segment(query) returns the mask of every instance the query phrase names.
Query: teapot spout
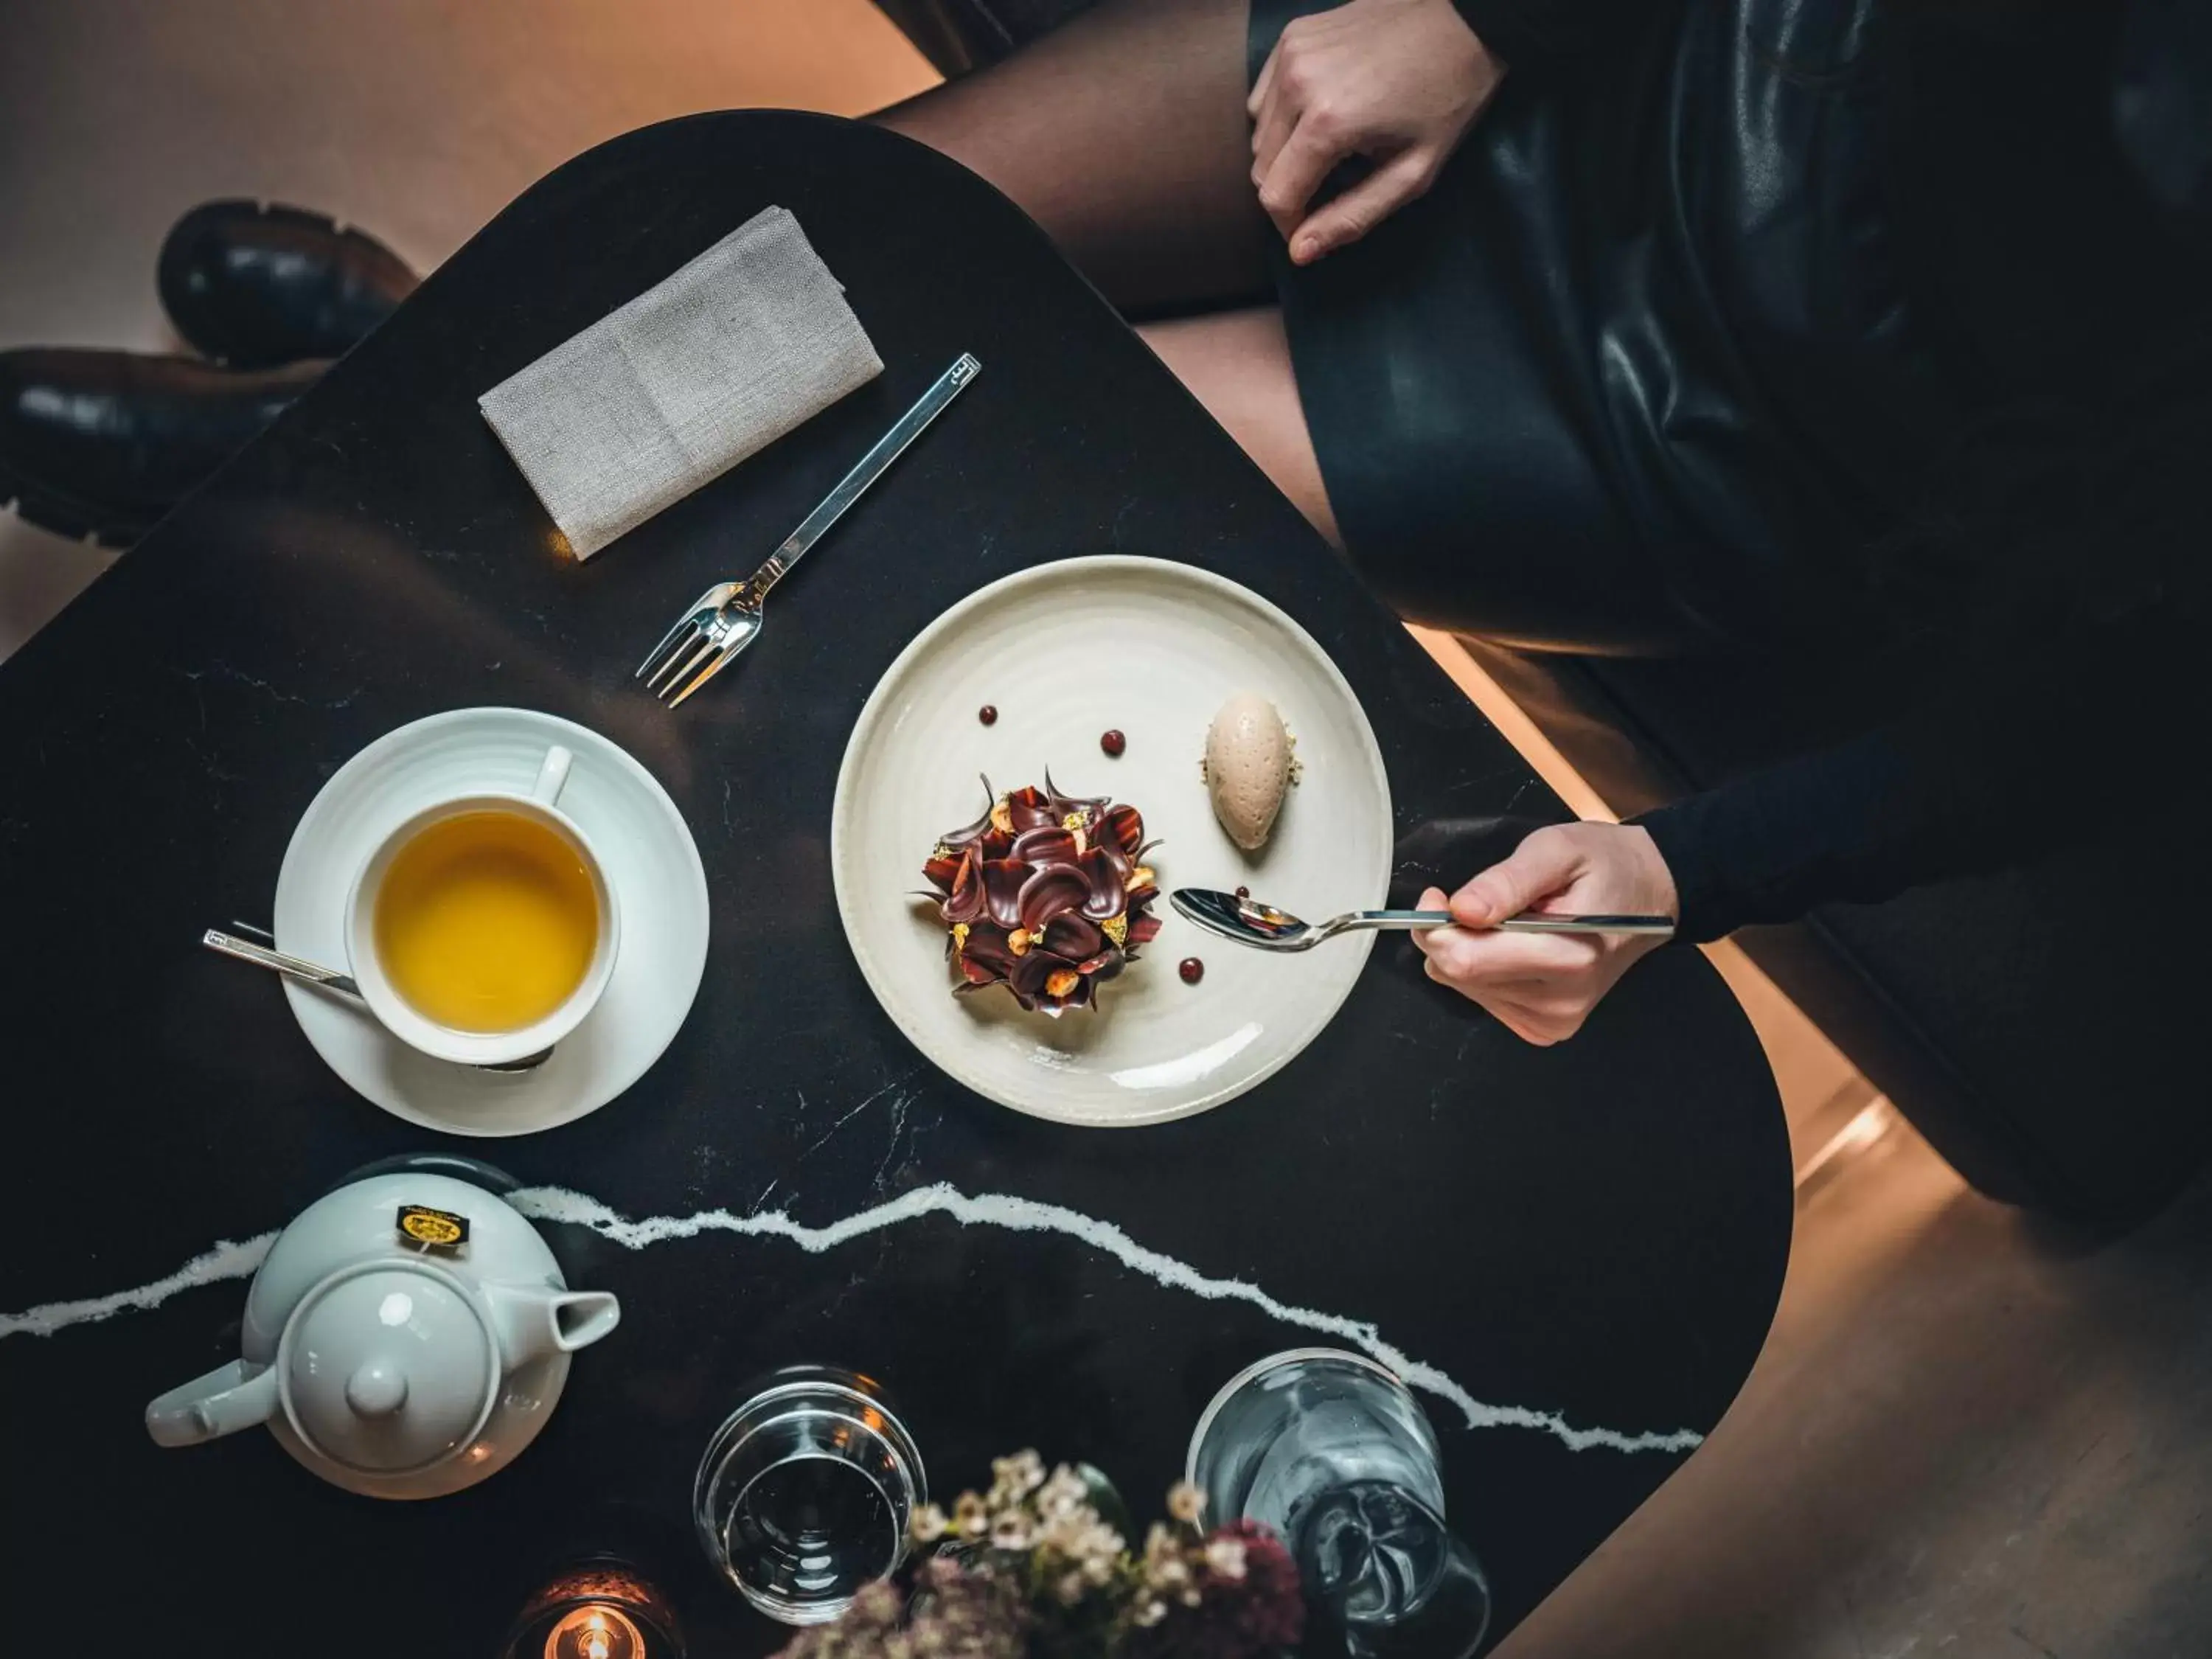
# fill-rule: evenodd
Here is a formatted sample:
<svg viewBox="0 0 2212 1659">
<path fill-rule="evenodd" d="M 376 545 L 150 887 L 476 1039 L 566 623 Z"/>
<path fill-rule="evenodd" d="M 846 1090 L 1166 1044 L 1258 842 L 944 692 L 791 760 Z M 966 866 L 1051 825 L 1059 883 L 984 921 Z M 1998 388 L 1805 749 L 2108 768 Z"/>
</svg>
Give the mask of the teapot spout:
<svg viewBox="0 0 2212 1659">
<path fill-rule="evenodd" d="M 145 1409 L 145 1422 L 149 1434 L 157 1445 L 170 1447 L 198 1443 L 265 1422 L 275 1411 L 278 1395 L 276 1373 L 270 1366 L 250 1370 L 241 1358 L 155 1398 Z"/>
<path fill-rule="evenodd" d="M 510 1369 L 558 1352 L 573 1352 L 598 1341 L 614 1329 L 621 1318 L 618 1299 L 611 1292 L 556 1291 L 542 1285 L 490 1284 L 484 1286 L 495 1316 L 503 1364 Z"/>
</svg>

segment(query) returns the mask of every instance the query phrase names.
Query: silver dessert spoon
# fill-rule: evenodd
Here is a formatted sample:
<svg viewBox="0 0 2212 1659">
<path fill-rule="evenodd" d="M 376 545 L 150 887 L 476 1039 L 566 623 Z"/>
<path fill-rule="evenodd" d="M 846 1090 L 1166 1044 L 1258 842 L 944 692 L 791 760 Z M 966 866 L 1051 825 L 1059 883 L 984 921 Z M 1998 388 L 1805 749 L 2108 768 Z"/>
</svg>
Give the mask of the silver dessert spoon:
<svg viewBox="0 0 2212 1659">
<path fill-rule="evenodd" d="M 203 935 L 203 945 L 216 952 L 269 969 L 288 978 L 339 995 L 366 1010 L 367 1005 L 351 975 L 221 930 L 209 929 Z M 479 1066 L 473 1068 L 501 1074 L 517 1074 L 533 1071 L 549 1060 L 554 1049 L 550 1047 L 510 1062 Z M 245 929 L 247 924 L 234 922 L 233 927 Z"/>
<path fill-rule="evenodd" d="M 1314 924 L 1258 900 L 1215 890 L 1184 888 L 1171 892 L 1170 902 L 1180 914 L 1211 933 L 1252 947 L 1273 951 L 1303 951 L 1343 933 L 1371 930 L 1419 931 L 1453 924 L 1451 914 L 1442 910 L 1377 909 L 1348 913 Z M 1675 925 L 1670 917 L 1649 915 L 1551 915 L 1537 913 L 1515 916 L 1494 924 L 1495 930 L 1510 932 L 1671 936 Z"/>
</svg>

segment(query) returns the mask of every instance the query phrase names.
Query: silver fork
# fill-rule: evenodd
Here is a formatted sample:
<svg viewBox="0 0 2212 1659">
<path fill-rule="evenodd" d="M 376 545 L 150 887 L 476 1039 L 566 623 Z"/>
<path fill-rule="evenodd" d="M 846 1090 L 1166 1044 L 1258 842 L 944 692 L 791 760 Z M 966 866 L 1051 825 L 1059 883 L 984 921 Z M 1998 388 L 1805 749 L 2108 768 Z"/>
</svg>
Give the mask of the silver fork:
<svg viewBox="0 0 2212 1659">
<path fill-rule="evenodd" d="M 635 675 L 672 708 L 679 705 L 749 646 L 762 627 L 763 602 L 773 586 L 980 371 L 979 361 L 963 353 L 858 463 L 757 571 L 742 581 L 723 581 L 708 588 L 642 662 Z"/>
</svg>

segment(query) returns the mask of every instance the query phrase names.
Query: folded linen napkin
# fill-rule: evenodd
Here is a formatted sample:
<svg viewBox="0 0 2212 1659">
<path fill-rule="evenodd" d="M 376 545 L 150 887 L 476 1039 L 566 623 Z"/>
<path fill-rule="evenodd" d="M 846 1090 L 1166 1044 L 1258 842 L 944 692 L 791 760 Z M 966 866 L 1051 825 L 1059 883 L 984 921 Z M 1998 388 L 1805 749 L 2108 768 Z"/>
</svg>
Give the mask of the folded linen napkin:
<svg viewBox="0 0 2212 1659">
<path fill-rule="evenodd" d="M 580 558 L 586 557 L 881 373 L 883 364 L 836 282 L 788 210 L 769 206 L 660 283 L 483 395 L 480 410 Z"/>
</svg>

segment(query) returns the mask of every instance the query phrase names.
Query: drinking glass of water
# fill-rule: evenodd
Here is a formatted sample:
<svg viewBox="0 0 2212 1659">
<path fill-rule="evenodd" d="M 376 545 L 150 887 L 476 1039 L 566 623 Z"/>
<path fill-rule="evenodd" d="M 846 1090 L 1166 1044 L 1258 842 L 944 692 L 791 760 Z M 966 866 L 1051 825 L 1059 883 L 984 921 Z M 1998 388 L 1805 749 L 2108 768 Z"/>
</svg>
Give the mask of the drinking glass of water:
<svg viewBox="0 0 2212 1659">
<path fill-rule="evenodd" d="M 1297 1563 L 1307 1596 L 1338 1624 L 1351 1652 L 1363 1659 L 1461 1659 L 1479 1650 L 1492 1616 L 1489 1588 L 1474 1555 L 1446 1529 L 1439 1449 L 1432 1427 L 1408 1389 L 1394 1373 L 1361 1355 L 1319 1348 L 1281 1352 L 1249 1366 L 1221 1389 L 1196 1425 L 1186 1474 L 1206 1495 L 1209 1523 L 1248 1518 L 1270 1526 L 1282 1539 Z"/>
<path fill-rule="evenodd" d="M 914 1441 L 872 1379 L 835 1369 L 808 1366 L 780 1370 L 721 1425 L 709 1443 L 695 1480 L 694 1519 L 702 1546 L 716 1568 L 761 1612 L 787 1625 L 813 1625 L 838 1618 L 864 1584 L 892 1573 L 905 1554 L 909 1516 L 927 1499 L 925 1471 Z"/>
</svg>

